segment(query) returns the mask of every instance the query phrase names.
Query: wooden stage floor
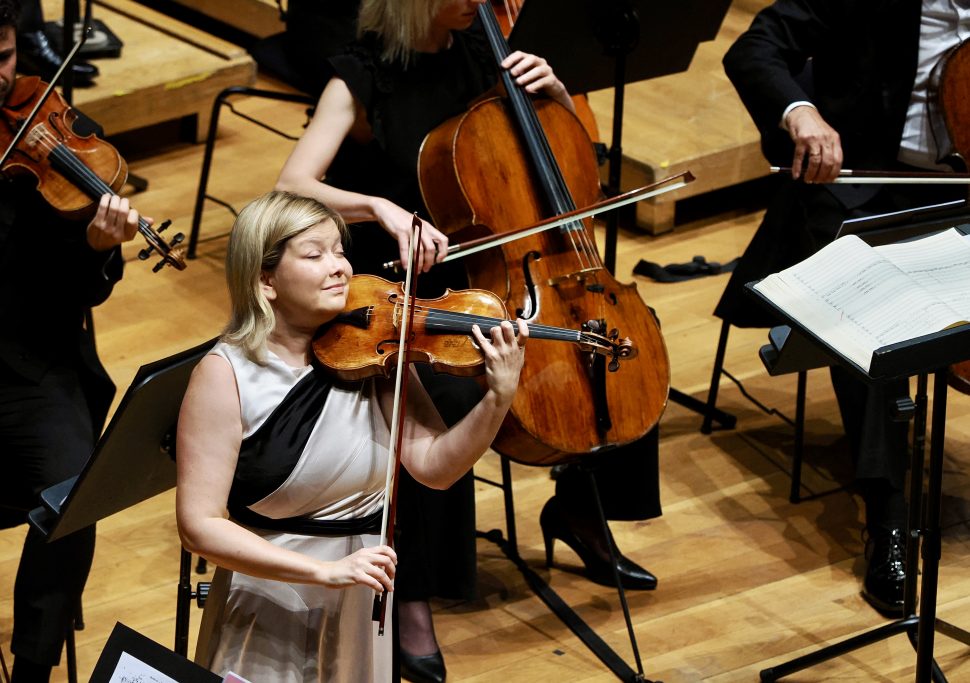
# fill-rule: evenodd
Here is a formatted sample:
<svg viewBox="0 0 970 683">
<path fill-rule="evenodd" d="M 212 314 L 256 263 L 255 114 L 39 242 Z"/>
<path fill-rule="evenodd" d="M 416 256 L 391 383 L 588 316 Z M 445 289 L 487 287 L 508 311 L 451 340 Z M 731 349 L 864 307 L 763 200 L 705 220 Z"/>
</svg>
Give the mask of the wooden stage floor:
<svg viewBox="0 0 970 683">
<path fill-rule="evenodd" d="M 663 517 L 645 522 L 612 525 L 620 548 L 661 578 L 656 592 L 628 594 L 646 677 L 668 683 L 754 681 L 760 669 L 885 622 L 858 595 L 863 568 L 859 498 L 845 491 L 793 506 L 788 500 L 787 466 L 793 431 L 779 418 L 761 413 L 732 384 L 722 386 L 721 406 L 739 416 L 737 429 L 700 434 L 700 416 L 676 404 L 669 405 L 661 423 Z M 528 589 L 515 568 L 487 541 L 479 541 L 480 595 L 476 601 L 434 603 L 436 625 L 452 682 L 608 681 L 614 678 Z M 133 260 L 111 299 L 95 312 L 99 349 L 112 376 L 123 391 L 139 366 L 216 336 L 228 313 L 221 272 L 230 213 L 211 203 L 207 208 L 200 255 L 185 272 L 151 273 L 149 266 Z M 77 634 L 81 679 L 86 681 L 116 620 L 168 646 L 172 644 L 179 549 L 173 510 L 174 494 L 169 492 L 101 522 L 94 565 L 84 599 L 85 630 Z M 554 487 L 546 468 L 513 467 L 521 554 L 626 661 L 633 662 L 615 592 L 586 581 L 577 571 L 578 558 L 557 544 L 555 569 L 545 569 L 537 514 Z M 720 276 L 663 286 L 637 277 L 639 292 L 661 318 L 676 389 L 704 399 L 720 322 L 710 315 L 727 277 Z M 761 216 L 758 209 L 733 196 L 697 200 L 697 218 L 659 237 L 623 230 L 618 249 L 618 279 L 628 282 L 639 258 L 665 263 L 689 261 L 695 254 L 725 262 L 741 253 Z M 970 625 L 970 469 L 968 396 L 951 395 L 947 433 L 943 547 L 939 616 L 962 626 Z M 269 189 L 292 144 L 231 116 L 222 125 L 210 192 L 237 205 Z M 174 229 L 188 231 L 202 148 L 174 141 L 146 152 L 141 141 L 121 139 L 134 171 L 150 180 L 150 188 L 133 199 L 147 216 L 174 219 Z M 845 477 L 847 456 L 826 372 L 810 373 L 805 484 L 818 491 Z M 905 639 L 898 636 L 791 678 L 797 680 L 911 681 L 915 657 Z M 792 415 L 795 378 L 767 378 L 756 355 L 766 330 L 733 331 L 725 364 L 761 402 Z M 12 589 L 24 527 L 0 532 L 0 644 L 7 654 L 12 623 Z M 249 101 L 238 104 L 242 110 L 266 116 L 295 135 L 301 131 L 303 108 Z M 939 635 L 937 657 L 952 681 L 970 680 L 966 649 Z M 482 485 L 477 494 L 479 529 L 502 526 L 501 495 Z M 498 458 L 487 454 L 476 471 L 496 478 Z M 67 680 L 62 666 L 53 680 Z M 193 607 L 193 632 L 200 615 Z M 152 137 L 163 142 L 165 130 Z"/>
</svg>

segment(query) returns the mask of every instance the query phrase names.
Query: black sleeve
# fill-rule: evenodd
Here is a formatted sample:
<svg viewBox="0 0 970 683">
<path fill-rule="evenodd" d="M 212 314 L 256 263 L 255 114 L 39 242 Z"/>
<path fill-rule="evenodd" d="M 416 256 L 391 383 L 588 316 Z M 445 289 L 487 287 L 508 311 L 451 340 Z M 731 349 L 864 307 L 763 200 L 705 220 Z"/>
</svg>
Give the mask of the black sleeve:
<svg viewBox="0 0 970 683">
<path fill-rule="evenodd" d="M 723 62 L 727 74 L 763 137 L 774 136 L 778 130 L 782 115 L 787 106 L 796 101 L 813 99 L 797 77 L 804 69 L 807 61 L 826 40 L 832 40 L 840 20 L 838 5 L 846 0 L 778 0 L 757 14 L 749 29 L 738 38 L 725 55 Z"/>
</svg>

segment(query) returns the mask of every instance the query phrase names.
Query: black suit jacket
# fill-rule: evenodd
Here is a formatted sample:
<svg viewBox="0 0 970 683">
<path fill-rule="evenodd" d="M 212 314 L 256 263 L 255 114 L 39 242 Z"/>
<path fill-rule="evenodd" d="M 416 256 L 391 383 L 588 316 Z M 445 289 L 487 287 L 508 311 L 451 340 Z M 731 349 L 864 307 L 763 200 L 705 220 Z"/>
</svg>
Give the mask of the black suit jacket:
<svg viewBox="0 0 970 683">
<path fill-rule="evenodd" d="M 888 169 L 895 162 L 916 73 L 921 13 L 921 0 L 778 0 L 757 15 L 748 31 L 737 40 L 724 57 L 724 68 L 760 131 L 767 158 L 788 166 L 794 150 L 786 133 L 778 128 L 784 109 L 793 101 L 808 100 L 817 106 L 822 116 L 841 135 L 846 168 Z M 795 78 L 811 58 L 811 85 L 808 89 Z"/>
<path fill-rule="evenodd" d="M 96 431 L 102 425 L 114 393 L 114 387 L 97 356 L 92 335 L 84 327 L 85 310 L 104 301 L 122 275 L 123 263 L 119 248 L 97 253 L 86 242 L 86 221 L 69 221 L 56 216 L 30 182 L 0 180 L 0 350 L 0 381 L 36 382 L 54 365 L 77 368 Z"/>
<path fill-rule="evenodd" d="M 778 165 L 790 166 L 794 150 L 788 133 L 779 127 L 783 112 L 792 101 L 812 101 L 826 121 L 841 135 L 845 168 L 885 170 L 894 168 L 917 69 L 921 11 L 921 0 L 777 0 L 757 15 L 748 31 L 741 35 L 724 57 L 725 70 L 760 131 L 765 156 Z M 714 314 L 739 327 L 758 327 L 778 324 L 771 316 L 751 303 L 742 290 L 744 284 L 792 265 L 813 253 L 820 245 L 820 233 L 809 226 L 813 207 L 832 204 L 844 207 L 844 216 L 864 206 L 878 194 L 880 185 L 807 185 L 785 181 L 769 206 L 763 222 L 733 273 Z M 808 64 L 810 78 L 801 77 Z"/>
</svg>

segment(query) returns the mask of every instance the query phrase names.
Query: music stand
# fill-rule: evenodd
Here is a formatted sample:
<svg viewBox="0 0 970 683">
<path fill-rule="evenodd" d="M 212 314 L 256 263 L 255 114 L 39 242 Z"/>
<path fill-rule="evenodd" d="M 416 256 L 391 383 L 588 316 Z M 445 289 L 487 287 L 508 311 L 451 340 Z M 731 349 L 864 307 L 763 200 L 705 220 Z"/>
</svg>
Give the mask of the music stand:
<svg viewBox="0 0 970 683">
<path fill-rule="evenodd" d="M 934 639 L 936 630 L 970 646 L 970 633 L 936 618 L 936 609 L 941 541 L 940 531 L 944 438 L 946 414 L 947 370 L 951 364 L 970 358 L 970 326 L 965 325 L 875 349 L 868 372 L 849 360 L 796 320 L 752 288 L 755 283 L 747 283 L 746 291 L 776 313 L 793 330 L 788 338 L 796 345 L 815 347 L 813 352 L 805 355 L 807 365 L 818 367 L 818 352 L 824 353 L 832 364 L 840 364 L 871 385 L 899 378 L 917 376 L 917 403 L 914 411 L 915 421 L 911 462 L 907 549 L 907 571 L 904 589 L 904 615 L 899 619 L 760 672 L 760 681 L 772 681 L 898 634 L 905 633 L 916 649 L 916 683 L 946 680 L 933 658 Z M 901 216 L 880 215 L 867 219 L 876 230 L 872 238 L 877 241 L 889 240 L 894 228 L 899 235 L 914 236 L 914 226 L 909 220 L 921 213 L 907 213 Z M 925 498 L 923 492 L 923 449 L 926 421 L 926 388 L 928 374 L 934 374 L 934 384 L 929 476 Z M 965 211 L 960 215 L 950 215 L 921 222 L 922 235 L 968 220 Z M 916 588 L 920 569 L 922 577 L 918 615 Z M 797 371 L 799 361 L 789 358 L 786 362 Z M 921 545 L 922 565 L 918 562 Z"/>
<path fill-rule="evenodd" d="M 532 0 L 524 4 L 509 38 L 510 48 L 541 55 L 553 65 L 557 76 L 572 94 L 608 88 L 614 88 L 612 129 L 606 194 L 611 197 L 619 195 L 621 186 L 623 109 L 626 84 L 685 71 L 689 66 L 700 42 L 714 39 L 732 0 L 685 0 L 667 3 L 644 0 Z M 669 394 L 670 400 L 718 421 L 723 427 L 734 427 L 734 417 L 671 386 Z M 610 211 L 606 217 L 604 266 L 614 274 L 618 231 L 618 212 Z"/>
<path fill-rule="evenodd" d="M 100 520 L 172 488 L 176 483 L 175 446 L 174 434 L 181 402 L 192 370 L 196 364 L 212 347 L 215 340 L 210 340 L 193 348 L 141 367 L 132 382 L 81 473 L 75 477 L 48 488 L 41 493 L 42 506 L 31 511 L 28 516 L 30 524 L 51 541 L 93 524 Z M 180 641 L 180 632 L 176 630 L 176 652 Z"/>
</svg>

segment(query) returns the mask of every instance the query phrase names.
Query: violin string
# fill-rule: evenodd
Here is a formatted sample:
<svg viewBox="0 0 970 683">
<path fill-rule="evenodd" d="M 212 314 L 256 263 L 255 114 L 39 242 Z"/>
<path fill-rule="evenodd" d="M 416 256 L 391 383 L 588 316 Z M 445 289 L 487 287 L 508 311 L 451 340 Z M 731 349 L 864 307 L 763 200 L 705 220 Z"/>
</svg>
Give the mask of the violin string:
<svg viewBox="0 0 970 683">
<path fill-rule="evenodd" d="M 463 332 L 474 324 L 478 324 L 480 327 L 491 326 L 501 323 L 504 319 L 476 315 L 442 309 L 438 309 L 417 305 L 415 309 L 416 319 L 424 318 L 426 327 L 435 327 L 439 329 L 447 329 L 451 327 L 461 327 Z M 569 329 L 530 323 L 528 327 L 530 331 L 548 338 L 582 342 L 592 344 L 603 344 L 606 340 L 600 335 Z M 379 315 L 369 310 L 368 316 L 374 318 Z"/>
</svg>

